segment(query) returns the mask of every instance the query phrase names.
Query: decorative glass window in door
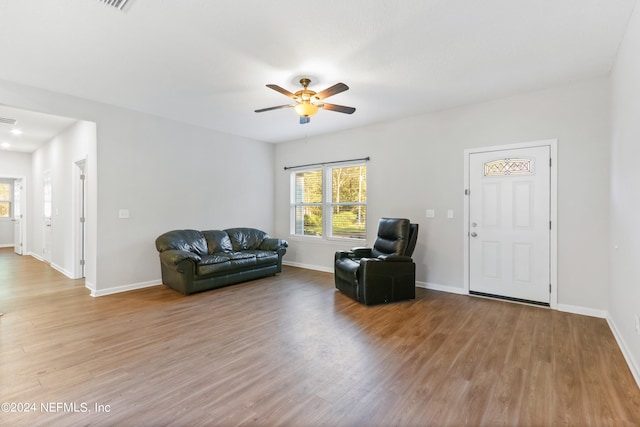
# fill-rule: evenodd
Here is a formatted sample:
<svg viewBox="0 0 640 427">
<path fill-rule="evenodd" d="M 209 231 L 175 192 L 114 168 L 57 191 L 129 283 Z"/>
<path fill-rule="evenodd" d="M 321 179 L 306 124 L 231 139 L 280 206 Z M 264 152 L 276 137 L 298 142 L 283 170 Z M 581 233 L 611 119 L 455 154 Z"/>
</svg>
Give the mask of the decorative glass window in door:
<svg viewBox="0 0 640 427">
<path fill-rule="evenodd" d="M 484 176 L 529 175 L 533 173 L 533 162 L 529 159 L 512 159 L 506 158 L 484 163 Z"/>
</svg>

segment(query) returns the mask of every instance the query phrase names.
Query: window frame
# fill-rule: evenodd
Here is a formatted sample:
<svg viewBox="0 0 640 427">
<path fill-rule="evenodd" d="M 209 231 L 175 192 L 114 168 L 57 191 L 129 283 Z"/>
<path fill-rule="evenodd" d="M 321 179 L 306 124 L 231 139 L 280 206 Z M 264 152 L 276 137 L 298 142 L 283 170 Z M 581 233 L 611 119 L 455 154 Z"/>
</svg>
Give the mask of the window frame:
<svg viewBox="0 0 640 427">
<path fill-rule="evenodd" d="M 290 173 L 290 234 L 293 238 L 321 240 L 326 241 L 354 242 L 358 243 L 366 241 L 367 230 L 368 226 L 365 212 L 365 224 L 364 235 L 362 238 L 354 237 L 342 237 L 333 235 L 333 210 L 335 206 L 360 206 L 367 207 L 367 201 L 361 202 L 333 202 L 332 198 L 333 192 L 333 169 L 339 169 L 357 167 L 364 167 L 366 172 L 367 165 L 365 161 L 358 161 L 354 162 L 335 164 L 327 164 L 303 168 L 297 168 Z M 296 194 L 296 177 L 298 173 L 321 171 L 322 181 L 321 185 L 322 191 L 322 202 L 312 203 L 296 202 L 295 198 Z M 321 235 L 296 234 L 296 208 L 305 206 L 314 207 L 320 207 L 322 214 L 322 223 Z"/>
<path fill-rule="evenodd" d="M 15 182 L 12 180 L 0 179 L 0 184 L 8 185 L 9 189 L 8 188 L 9 199 L 4 199 L 0 198 L 0 203 L 4 203 L 8 204 L 8 216 L 0 216 L 0 220 L 5 221 L 13 219 L 14 213 L 13 195 Z"/>
</svg>

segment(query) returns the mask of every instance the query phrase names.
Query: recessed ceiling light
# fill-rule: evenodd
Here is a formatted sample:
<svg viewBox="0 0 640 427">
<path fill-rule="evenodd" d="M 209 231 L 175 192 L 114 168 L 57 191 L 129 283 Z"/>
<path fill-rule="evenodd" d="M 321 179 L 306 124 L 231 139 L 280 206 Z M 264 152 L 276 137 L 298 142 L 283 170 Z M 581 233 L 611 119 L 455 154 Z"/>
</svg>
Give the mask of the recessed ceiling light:
<svg viewBox="0 0 640 427">
<path fill-rule="evenodd" d="M 6 142 L 4 142 L 0 144 L 1 147 L 4 148 L 8 148 L 12 145 Z"/>
<path fill-rule="evenodd" d="M 19 135 L 23 134 L 23 131 L 19 129 L 14 129 L 10 131 L 13 135 Z"/>
</svg>

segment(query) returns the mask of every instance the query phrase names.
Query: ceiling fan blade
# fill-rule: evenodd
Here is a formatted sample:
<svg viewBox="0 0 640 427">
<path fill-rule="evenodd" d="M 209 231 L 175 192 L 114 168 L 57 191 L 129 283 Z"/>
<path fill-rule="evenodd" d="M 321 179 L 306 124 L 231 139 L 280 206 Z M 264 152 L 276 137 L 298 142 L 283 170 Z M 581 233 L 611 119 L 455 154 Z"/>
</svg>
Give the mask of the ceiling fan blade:
<svg viewBox="0 0 640 427">
<path fill-rule="evenodd" d="M 352 107 L 345 106 L 325 103 L 321 105 L 323 109 L 333 111 L 339 112 L 347 114 L 351 114 L 356 111 L 356 108 Z"/>
<path fill-rule="evenodd" d="M 279 109 L 288 108 L 293 106 L 294 105 L 287 104 L 285 105 L 283 105 L 271 107 L 255 110 L 256 114 L 257 113 L 274 110 Z"/>
<path fill-rule="evenodd" d="M 320 100 L 334 95 L 340 93 L 349 89 L 349 88 L 346 84 L 342 83 L 338 83 L 316 94 L 314 97 Z"/>
<path fill-rule="evenodd" d="M 288 97 L 293 98 L 295 97 L 295 95 L 289 91 L 277 85 L 273 84 L 267 84 L 266 86 L 274 90 L 283 94 Z"/>
</svg>

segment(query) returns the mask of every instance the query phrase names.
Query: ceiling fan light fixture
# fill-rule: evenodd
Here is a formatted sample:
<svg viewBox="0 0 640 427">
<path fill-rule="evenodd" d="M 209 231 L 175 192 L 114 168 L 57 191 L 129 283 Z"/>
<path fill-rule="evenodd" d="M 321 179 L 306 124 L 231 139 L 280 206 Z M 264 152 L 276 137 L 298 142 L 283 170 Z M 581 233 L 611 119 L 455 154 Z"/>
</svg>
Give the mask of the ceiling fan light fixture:
<svg viewBox="0 0 640 427">
<path fill-rule="evenodd" d="M 303 89 L 293 93 L 275 84 L 267 84 L 266 86 L 286 96 L 294 101 L 294 103 L 259 109 L 254 111 L 257 113 L 292 107 L 296 113 L 300 118 L 300 124 L 305 124 L 310 122 L 310 118 L 316 114 L 320 108 L 330 111 L 338 112 L 348 114 L 354 113 L 356 108 L 339 105 L 326 103 L 322 101 L 329 97 L 345 91 L 350 88 L 344 83 L 337 83 L 330 87 L 318 92 L 308 89 L 311 80 L 308 78 L 301 78 L 300 83 Z"/>
<path fill-rule="evenodd" d="M 307 101 L 308 102 L 302 102 L 295 105 L 294 109 L 299 116 L 304 117 L 311 117 L 315 115 L 318 111 L 319 107 Z"/>
</svg>

